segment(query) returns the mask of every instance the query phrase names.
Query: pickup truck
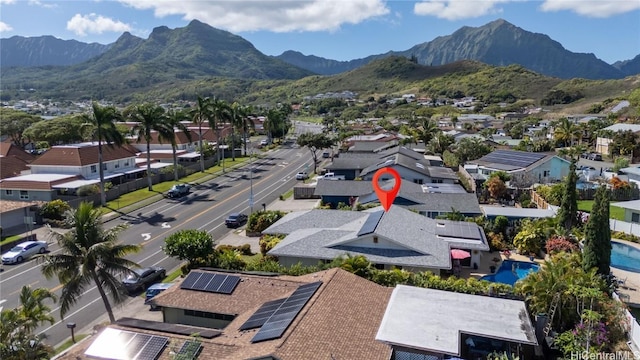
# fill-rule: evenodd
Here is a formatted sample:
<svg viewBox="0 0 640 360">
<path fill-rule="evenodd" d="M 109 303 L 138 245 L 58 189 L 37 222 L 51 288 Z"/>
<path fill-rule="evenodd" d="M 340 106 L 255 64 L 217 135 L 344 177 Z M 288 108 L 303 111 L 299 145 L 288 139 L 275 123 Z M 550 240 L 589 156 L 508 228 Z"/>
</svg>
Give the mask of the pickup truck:
<svg viewBox="0 0 640 360">
<path fill-rule="evenodd" d="M 167 196 L 171 198 L 175 198 L 183 196 L 189 194 L 190 190 L 190 185 L 186 184 L 176 184 L 168 191 Z"/>
<path fill-rule="evenodd" d="M 335 175 L 335 173 L 327 173 L 318 179 L 335 180 L 345 180 L 345 176 L 343 175 Z"/>
</svg>

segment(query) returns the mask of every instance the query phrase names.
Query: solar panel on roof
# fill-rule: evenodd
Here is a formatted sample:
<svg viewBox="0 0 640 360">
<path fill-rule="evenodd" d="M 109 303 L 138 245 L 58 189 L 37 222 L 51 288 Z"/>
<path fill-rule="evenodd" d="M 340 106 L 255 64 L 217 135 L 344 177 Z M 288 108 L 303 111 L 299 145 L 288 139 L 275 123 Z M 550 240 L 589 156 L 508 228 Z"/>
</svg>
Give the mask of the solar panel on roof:
<svg viewBox="0 0 640 360">
<path fill-rule="evenodd" d="M 370 234 L 374 232 L 376 228 L 384 213 L 382 209 L 381 211 L 378 211 L 370 213 L 365 221 L 365 222 L 357 234 L 359 236 Z"/>
<path fill-rule="evenodd" d="M 191 272 L 179 287 L 183 289 L 205 291 L 214 293 L 231 294 L 240 281 L 240 277 L 232 275 L 196 272 Z"/>
<path fill-rule="evenodd" d="M 244 324 L 240 326 L 239 330 L 246 330 L 254 328 L 261 327 L 273 314 L 288 298 L 283 298 L 281 299 L 275 300 L 264 303 Z"/>
<path fill-rule="evenodd" d="M 192 360 L 197 358 L 200 353 L 202 349 L 202 344 L 198 341 L 194 341 L 188 340 L 183 343 L 180 349 L 176 353 L 176 357 L 175 355 L 174 360 Z"/>
<path fill-rule="evenodd" d="M 156 360 L 169 342 L 167 337 L 132 332 L 111 328 L 105 328 L 87 349 L 84 354 L 90 357 L 117 360 Z"/>
<path fill-rule="evenodd" d="M 527 167 L 532 164 L 546 157 L 546 154 L 542 153 L 525 152 L 511 151 L 501 150 L 497 150 L 490 153 L 479 159 L 486 162 L 507 165 L 517 167 Z"/>
<path fill-rule="evenodd" d="M 450 237 L 460 238 L 464 239 L 477 240 L 481 239 L 478 227 L 474 224 L 461 222 L 462 223 L 443 223 L 446 225 L 436 227 L 436 234 L 441 236 Z"/>
<path fill-rule="evenodd" d="M 321 286 L 322 282 L 316 282 L 314 283 L 306 284 L 298 287 L 278 308 L 269 318 L 251 340 L 252 343 L 274 339 L 281 337 L 301 310 L 317 290 Z"/>
</svg>

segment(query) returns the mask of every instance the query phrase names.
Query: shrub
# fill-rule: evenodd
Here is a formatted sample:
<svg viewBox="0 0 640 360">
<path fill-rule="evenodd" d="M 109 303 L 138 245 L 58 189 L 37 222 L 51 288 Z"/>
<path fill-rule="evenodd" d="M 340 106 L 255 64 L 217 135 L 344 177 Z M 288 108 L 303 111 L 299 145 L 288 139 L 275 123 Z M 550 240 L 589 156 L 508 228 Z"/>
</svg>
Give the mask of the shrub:
<svg viewBox="0 0 640 360">
<path fill-rule="evenodd" d="M 572 252 L 578 249 L 577 245 L 569 238 L 562 236 L 556 235 L 547 240 L 545 247 L 547 254 L 554 254 L 560 252 Z"/>
<path fill-rule="evenodd" d="M 489 243 L 491 251 L 502 251 L 507 249 L 507 245 L 504 241 L 504 237 L 502 233 L 497 233 L 491 232 L 486 235 L 489 239 Z"/>
<path fill-rule="evenodd" d="M 58 220 L 63 220 L 66 212 L 71 210 L 71 206 L 66 202 L 60 199 L 56 199 L 46 203 L 42 206 L 40 210 L 40 214 L 43 218 L 47 219 Z"/>
<path fill-rule="evenodd" d="M 264 235 L 260 238 L 259 242 L 261 254 L 264 256 L 266 256 L 268 252 L 276 246 L 285 236 L 283 235 Z"/>
<path fill-rule="evenodd" d="M 250 244 L 245 244 L 238 246 L 236 246 L 226 244 L 220 245 L 215 249 L 221 252 L 222 251 L 236 251 L 240 253 L 242 255 L 249 256 L 253 255 Z"/>
<path fill-rule="evenodd" d="M 77 195 L 81 197 L 95 195 L 93 194 L 97 194 L 101 191 L 100 190 L 99 186 L 97 184 L 94 184 L 90 185 L 85 185 L 81 187 L 77 190 Z"/>
<path fill-rule="evenodd" d="M 286 213 L 282 211 L 272 210 L 268 210 L 270 211 L 253 212 L 249 218 L 247 226 L 247 232 L 255 232 L 259 233 L 263 231 L 283 217 Z"/>
</svg>

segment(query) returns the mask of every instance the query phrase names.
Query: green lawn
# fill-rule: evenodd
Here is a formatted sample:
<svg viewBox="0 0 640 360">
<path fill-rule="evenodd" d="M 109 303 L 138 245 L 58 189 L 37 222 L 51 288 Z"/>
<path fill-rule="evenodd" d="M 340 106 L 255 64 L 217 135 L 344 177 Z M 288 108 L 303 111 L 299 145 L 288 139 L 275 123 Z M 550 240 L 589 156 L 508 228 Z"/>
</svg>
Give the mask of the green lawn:
<svg viewBox="0 0 640 360">
<path fill-rule="evenodd" d="M 618 220 L 624 221 L 624 209 L 614 206 L 610 206 L 610 218 Z M 594 202 L 594 200 L 578 200 L 578 210 L 586 212 L 591 212 Z"/>
<path fill-rule="evenodd" d="M 311 116 L 299 116 L 292 119 L 295 121 L 300 121 L 314 123 L 322 123 L 323 119 L 323 117 Z"/>
<path fill-rule="evenodd" d="M 61 353 L 69 348 L 74 344 L 71 339 L 69 339 L 55 349 L 55 353 L 56 355 Z M 76 343 L 79 342 L 88 336 L 90 336 L 87 334 L 76 334 L 75 337 Z"/>
</svg>

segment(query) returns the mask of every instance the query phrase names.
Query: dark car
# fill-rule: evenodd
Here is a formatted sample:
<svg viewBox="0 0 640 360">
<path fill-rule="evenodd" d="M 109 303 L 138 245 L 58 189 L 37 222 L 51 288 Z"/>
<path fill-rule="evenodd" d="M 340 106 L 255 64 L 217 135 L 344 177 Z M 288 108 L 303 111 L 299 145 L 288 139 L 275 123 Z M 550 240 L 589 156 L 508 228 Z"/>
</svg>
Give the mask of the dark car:
<svg viewBox="0 0 640 360">
<path fill-rule="evenodd" d="M 144 289 L 150 285 L 162 280 L 166 277 L 166 270 L 161 267 L 144 267 L 146 268 L 135 269 L 131 271 L 133 272 L 122 281 L 125 287 L 129 292 L 133 292 L 140 291 Z"/>
<path fill-rule="evenodd" d="M 246 223 L 248 219 L 247 215 L 240 213 L 231 213 L 227 218 L 225 221 L 225 225 L 230 228 L 236 228 L 241 226 L 245 223 Z"/>
</svg>

